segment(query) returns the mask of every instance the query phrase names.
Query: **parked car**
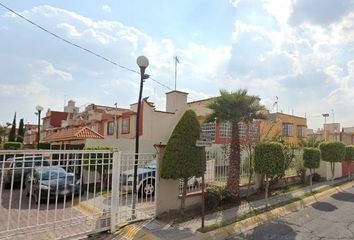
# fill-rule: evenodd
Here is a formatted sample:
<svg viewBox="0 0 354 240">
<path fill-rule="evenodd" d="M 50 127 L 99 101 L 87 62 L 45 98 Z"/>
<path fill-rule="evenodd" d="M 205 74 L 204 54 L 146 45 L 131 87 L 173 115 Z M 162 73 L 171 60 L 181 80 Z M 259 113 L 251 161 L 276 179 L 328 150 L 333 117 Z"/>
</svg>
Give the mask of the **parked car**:
<svg viewBox="0 0 354 240">
<path fill-rule="evenodd" d="M 155 184 L 156 172 L 157 162 L 158 161 L 154 160 L 147 165 L 143 168 L 138 168 L 137 173 L 137 187 L 138 195 L 141 196 L 153 196 L 155 192 Z M 130 169 L 121 173 L 120 179 L 120 183 L 122 191 L 130 193 L 133 191 L 133 187 L 134 169 Z"/>
<path fill-rule="evenodd" d="M 2 175 L 3 183 L 5 188 L 9 188 L 11 185 L 12 180 L 14 184 L 18 184 L 21 183 L 22 178 L 24 180 L 27 175 L 34 167 L 39 166 L 50 166 L 49 162 L 43 159 L 43 156 L 39 155 L 34 155 L 36 156 L 28 156 L 16 157 L 8 158 L 3 164 L 5 165 L 0 164 L 0 178 Z"/>
<path fill-rule="evenodd" d="M 69 173 L 65 171 L 62 167 L 56 166 L 48 166 L 46 167 L 38 167 L 34 168 L 32 172 L 27 175 L 25 183 L 26 189 L 26 195 L 28 196 L 32 195 L 35 202 L 37 203 L 44 199 L 53 199 L 62 197 L 67 196 L 77 195 L 83 192 L 84 188 L 81 186 L 80 179 L 77 179 L 73 173 Z M 80 192 L 80 187 L 82 189 Z"/>
</svg>

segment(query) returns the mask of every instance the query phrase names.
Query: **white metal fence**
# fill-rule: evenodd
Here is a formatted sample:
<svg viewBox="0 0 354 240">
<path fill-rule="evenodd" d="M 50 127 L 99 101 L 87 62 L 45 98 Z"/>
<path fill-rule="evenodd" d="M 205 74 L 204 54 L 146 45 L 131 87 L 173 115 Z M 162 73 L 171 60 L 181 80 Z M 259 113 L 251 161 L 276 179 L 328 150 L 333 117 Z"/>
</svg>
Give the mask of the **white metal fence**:
<svg viewBox="0 0 354 240">
<path fill-rule="evenodd" d="M 229 158 L 227 152 L 218 150 L 213 151 L 206 151 L 206 169 L 204 177 L 206 185 L 215 185 L 222 186 L 226 184 L 228 176 L 229 166 Z M 248 184 L 250 172 L 251 165 L 251 161 L 247 158 L 246 154 L 241 154 L 240 182 L 240 185 Z M 189 179 L 187 192 L 193 192 L 201 190 L 201 178 L 193 177 Z M 183 180 L 180 180 L 180 193 L 182 193 L 183 185 Z"/>
<path fill-rule="evenodd" d="M 221 186 L 225 185 L 227 181 L 229 168 L 229 157 L 227 151 L 217 150 L 212 150 L 210 151 L 206 151 L 206 161 L 205 182 L 206 186 L 210 185 L 214 185 Z M 241 156 L 240 179 L 240 185 L 247 185 L 249 181 L 250 174 L 253 166 L 250 164 L 252 163 L 245 152 L 242 152 Z M 302 163 L 302 151 L 298 150 L 294 150 L 294 157 L 289 164 L 288 168 L 285 171 L 285 177 L 290 177 L 297 176 Z M 193 177 L 189 179 L 188 184 L 187 192 L 195 192 L 201 190 L 201 178 Z M 182 193 L 183 185 L 183 180 L 180 180 L 180 194 Z M 254 181 L 251 179 L 251 183 Z"/>
<path fill-rule="evenodd" d="M 151 154 L 139 154 L 136 159 L 134 154 L 124 154 L 110 150 L 48 150 L 44 151 L 26 150 L 20 151 L 0 151 L 0 238 L 15 239 L 55 239 L 75 236 L 107 230 L 114 230 L 116 225 L 136 219 L 153 217 L 155 213 L 155 199 L 156 187 L 155 177 L 157 173 L 155 156 Z M 133 194 L 133 177 L 135 164 L 137 168 L 137 192 Z"/>
</svg>

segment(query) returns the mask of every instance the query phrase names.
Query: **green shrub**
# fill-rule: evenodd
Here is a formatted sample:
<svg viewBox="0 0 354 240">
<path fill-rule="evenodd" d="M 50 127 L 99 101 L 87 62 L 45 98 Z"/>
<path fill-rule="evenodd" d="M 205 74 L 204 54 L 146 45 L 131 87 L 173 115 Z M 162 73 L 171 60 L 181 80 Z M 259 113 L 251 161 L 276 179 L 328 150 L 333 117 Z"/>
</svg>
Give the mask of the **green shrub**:
<svg viewBox="0 0 354 240">
<path fill-rule="evenodd" d="M 321 154 L 320 150 L 318 148 L 314 148 L 310 147 L 308 148 L 304 148 L 303 157 L 303 163 L 305 168 L 314 169 L 319 168 L 320 164 L 320 160 Z"/>
<path fill-rule="evenodd" d="M 321 153 L 321 157 L 323 161 L 330 162 L 340 162 L 344 160 L 346 152 L 345 151 L 345 146 L 342 142 L 334 141 L 325 141 L 327 142 L 322 142 L 319 146 Z"/>
<path fill-rule="evenodd" d="M 354 161 L 354 145 L 347 145 L 345 148 L 345 152 L 346 152 L 345 156 L 345 160 L 348 161 Z"/>
<path fill-rule="evenodd" d="M 50 143 L 46 142 L 40 142 L 39 145 L 39 149 L 41 149 L 45 150 L 50 149 L 50 145 L 51 147 Z"/>
<path fill-rule="evenodd" d="M 260 143 L 256 145 L 255 150 L 255 155 L 254 168 L 255 172 L 259 174 L 264 174 L 268 176 L 266 177 L 271 177 L 276 175 L 283 174 L 285 170 L 284 167 L 284 155 L 283 151 L 282 144 L 274 142 L 263 142 L 265 143 Z"/>
<path fill-rule="evenodd" d="M 325 141 L 327 142 L 322 142 L 319 146 L 321 153 L 321 157 L 323 161 L 330 162 L 331 166 L 332 178 L 332 184 L 333 184 L 335 165 L 336 162 L 340 162 L 344 160 L 346 152 L 345 150 L 345 146 L 342 142 L 334 141 Z"/>
<path fill-rule="evenodd" d="M 213 209 L 217 207 L 226 199 L 227 195 L 226 187 L 216 186 L 211 186 L 206 189 L 205 198 L 205 205 L 207 209 Z"/>
<path fill-rule="evenodd" d="M 320 176 L 318 173 L 314 173 L 312 176 L 312 181 L 314 182 L 318 182 L 322 180 L 321 174 Z"/>
<path fill-rule="evenodd" d="M 255 150 L 254 169 L 256 173 L 265 175 L 266 185 L 265 193 L 266 205 L 268 205 L 268 195 L 269 183 L 268 178 L 272 179 L 275 176 L 280 175 L 284 175 L 285 167 L 285 156 L 283 150 L 283 145 L 279 143 L 275 142 L 264 142 L 256 145 Z"/>
<path fill-rule="evenodd" d="M 352 177 L 351 176 L 351 163 L 354 159 L 354 145 L 349 145 L 345 147 L 346 154 L 345 155 L 345 161 L 347 161 L 348 166 L 348 170 L 347 175 L 348 173 L 348 178 Z"/>
<path fill-rule="evenodd" d="M 22 143 L 18 142 L 5 142 L 3 148 L 6 150 L 15 150 L 22 149 Z"/>
</svg>

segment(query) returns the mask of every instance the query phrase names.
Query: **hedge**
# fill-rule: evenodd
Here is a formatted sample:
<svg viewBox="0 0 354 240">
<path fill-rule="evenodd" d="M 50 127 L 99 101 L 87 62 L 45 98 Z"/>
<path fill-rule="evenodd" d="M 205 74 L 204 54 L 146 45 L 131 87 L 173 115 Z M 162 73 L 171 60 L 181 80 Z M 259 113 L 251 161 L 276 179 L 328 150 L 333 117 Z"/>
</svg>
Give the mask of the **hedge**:
<svg viewBox="0 0 354 240">
<path fill-rule="evenodd" d="M 22 145 L 23 146 L 21 142 L 5 142 L 3 148 L 6 150 L 15 150 L 22 149 Z"/>
<path fill-rule="evenodd" d="M 42 150 L 50 149 L 50 145 L 51 147 L 50 143 L 46 142 L 40 142 L 39 145 L 39 149 L 44 149 Z"/>
</svg>

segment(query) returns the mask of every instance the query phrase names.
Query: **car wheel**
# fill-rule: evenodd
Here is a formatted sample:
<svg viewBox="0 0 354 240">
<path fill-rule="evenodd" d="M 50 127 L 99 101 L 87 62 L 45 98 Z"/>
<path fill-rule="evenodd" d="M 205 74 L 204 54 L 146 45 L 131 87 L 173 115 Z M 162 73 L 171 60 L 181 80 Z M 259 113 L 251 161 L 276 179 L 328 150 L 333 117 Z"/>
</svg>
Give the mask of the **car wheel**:
<svg viewBox="0 0 354 240">
<path fill-rule="evenodd" d="M 139 196 L 144 196 L 142 197 L 149 196 L 153 196 L 155 191 L 155 181 L 151 180 L 146 180 L 148 181 L 145 181 L 141 188 L 139 190 Z"/>
</svg>

